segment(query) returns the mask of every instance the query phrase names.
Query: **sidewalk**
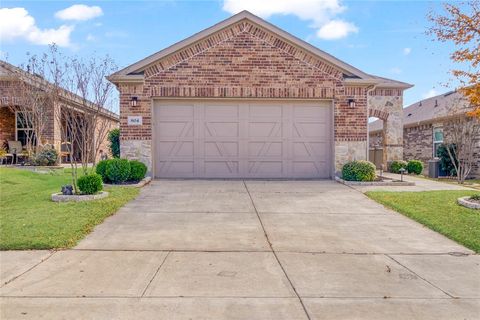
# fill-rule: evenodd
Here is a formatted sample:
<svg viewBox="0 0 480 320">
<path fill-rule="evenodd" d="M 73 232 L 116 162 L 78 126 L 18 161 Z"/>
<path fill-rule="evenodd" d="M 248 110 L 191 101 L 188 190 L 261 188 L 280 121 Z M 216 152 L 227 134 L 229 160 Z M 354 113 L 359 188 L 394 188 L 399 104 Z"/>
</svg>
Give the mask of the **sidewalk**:
<svg viewBox="0 0 480 320">
<path fill-rule="evenodd" d="M 404 181 L 414 182 L 416 186 L 351 186 L 356 190 L 360 191 L 364 193 L 370 191 L 406 191 L 415 192 L 428 191 L 451 190 L 475 190 L 475 189 L 458 185 L 441 182 L 436 181 L 424 178 L 417 177 L 410 175 L 404 175 L 403 178 Z M 384 172 L 382 176 L 398 180 L 402 179 L 400 174 L 396 174 Z"/>
</svg>

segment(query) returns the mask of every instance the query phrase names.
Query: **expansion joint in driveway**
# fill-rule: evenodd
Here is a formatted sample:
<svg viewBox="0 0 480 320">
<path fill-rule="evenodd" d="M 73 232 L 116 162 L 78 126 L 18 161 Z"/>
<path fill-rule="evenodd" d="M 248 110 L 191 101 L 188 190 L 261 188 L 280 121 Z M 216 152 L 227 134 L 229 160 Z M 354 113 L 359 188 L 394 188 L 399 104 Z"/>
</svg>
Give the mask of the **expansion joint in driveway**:
<svg viewBox="0 0 480 320">
<path fill-rule="evenodd" d="M 311 318 L 308 312 L 302 299 L 301 298 L 292 282 L 287 273 L 276 253 L 269 238 L 265 228 L 262 220 L 259 214 L 255 204 L 246 183 L 243 179 L 243 183 L 250 200 L 260 224 L 270 249 L 286 278 L 294 292 L 302 307 L 305 313 L 307 318 L 310 320 Z"/>
<path fill-rule="evenodd" d="M 147 291 L 147 290 L 156 276 L 167 259 L 171 252 L 169 251 L 165 256 L 154 274 L 143 291 L 141 297 L 144 297 Z"/>
</svg>

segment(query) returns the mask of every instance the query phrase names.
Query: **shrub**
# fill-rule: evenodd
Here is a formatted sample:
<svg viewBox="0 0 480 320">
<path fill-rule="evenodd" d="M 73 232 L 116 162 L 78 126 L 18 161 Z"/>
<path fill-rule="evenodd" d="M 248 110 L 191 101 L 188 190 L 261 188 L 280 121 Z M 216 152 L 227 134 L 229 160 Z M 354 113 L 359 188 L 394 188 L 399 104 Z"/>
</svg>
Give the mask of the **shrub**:
<svg viewBox="0 0 480 320">
<path fill-rule="evenodd" d="M 58 154 L 56 150 L 52 147 L 46 147 L 37 153 L 34 157 L 34 164 L 38 165 L 39 166 L 50 166 L 54 165 L 57 161 L 58 157 Z"/>
<path fill-rule="evenodd" d="M 98 174 L 88 174 L 90 175 L 85 175 L 78 178 L 77 183 L 77 185 L 82 194 L 94 194 L 102 190 L 103 187 L 102 182 L 102 177 Z"/>
<path fill-rule="evenodd" d="M 131 167 L 129 180 L 134 181 L 138 181 L 142 180 L 145 176 L 147 171 L 147 168 L 145 164 L 141 162 L 136 160 L 132 160 L 131 162 L 130 160 L 130 169 Z"/>
<path fill-rule="evenodd" d="M 478 194 L 474 194 L 469 198 L 472 200 L 480 201 L 480 193 L 476 193 Z"/>
<path fill-rule="evenodd" d="M 361 161 L 355 161 L 349 162 L 344 165 L 342 169 L 342 179 L 349 181 L 371 181 L 375 180 L 376 176 L 375 170 L 376 170 L 375 166 L 372 162 L 360 160 Z"/>
<path fill-rule="evenodd" d="M 407 166 L 408 173 L 418 174 L 416 175 L 418 175 L 422 173 L 424 167 L 422 162 L 418 160 L 409 160 Z"/>
<path fill-rule="evenodd" d="M 400 169 L 407 169 L 407 162 L 402 160 L 394 160 L 396 161 L 392 161 L 390 165 L 390 172 L 395 173 L 400 173 Z"/>
<path fill-rule="evenodd" d="M 111 160 L 101 160 L 103 161 L 99 161 L 96 166 L 96 173 L 100 175 L 102 178 L 103 182 L 107 183 L 109 180 L 106 173 L 106 170 Z"/>
<path fill-rule="evenodd" d="M 107 165 L 106 170 L 106 175 L 109 181 L 116 183 L 126 182 L 129 178 L 131 169 L 129 160 L 116 158 L 114 159 L 110 159 Z"/>
<path fill-rule="evenodd" d="M 119 142 L 120 136 L 120 131 L 118 128 L 110 131 L 108 135 L 108 139 L 110 143 L 109 147 L 112 155 L 115 158 L 119 158 L 120 156 L 120 140 Z"/>
</svg>

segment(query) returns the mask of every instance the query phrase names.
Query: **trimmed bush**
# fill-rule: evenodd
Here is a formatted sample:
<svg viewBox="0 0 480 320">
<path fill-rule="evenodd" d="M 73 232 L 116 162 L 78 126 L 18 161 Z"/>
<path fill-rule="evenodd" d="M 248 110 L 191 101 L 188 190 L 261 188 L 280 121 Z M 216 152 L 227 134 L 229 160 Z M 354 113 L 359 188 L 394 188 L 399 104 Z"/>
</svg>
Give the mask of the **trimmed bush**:
<svg viewBox="0 0 480 320">
<path fill-rule="evenodd" d="M 376 177 L 376 173 L 375 172 L 376 168 L 373 163 L 368 161 L 361 160 L 359 161 L 355 161 L 349 162 L 344 165 L 342 169 L 342 178 L 347 181 L 374 181 Z"/>
<path fill-rule="evenodd" d="M 111 130 L 108 134 L 108 139 L 110 143 L 109 147 L 112 155 L 115 158 L 119 158 L 120 156 L 120 140 L 119 142 L 120 136 L 120 130 L 118 129 L 119 128 Z"/>
<path fill-rule="evenodd" d="M 422 172 L 424 167 L 422 162 L 418 160 L 409 160 L 407 164 L 407 169 L 408 173 L 420 175 Z"/>
<path fill-rule="evenodd" d="M 129 160 L 116 158 L 114 159 L 110 159 L 107 164 L 106 171 L 106 175 L 109 181 L 116 183 L 126 182 L 129 178 L 131 169 Z"/>
<path fill-rule="evenodd" d="M 109 181 L 109 180 L 106 173 L 107 168 L 111 160 L 103 160 L 98 162 L 95 169 L 97 174 L 99 174 L 102 178 L 103 182 L 108 183 Z"/>
<path fill-rule="evenodd" d="M 132 160 L 131 162 L 130 160 L 130 168 L 131 168 L 130 172 L 130 176 L 128 180 L 134 181 L 138 181 L 142 180 L 145 176 L 147 171 L 147 168 L 145 164 L 141 162 L 136 160 Z"/>
<path fill-rule="evenodd" d="M 103 189 L 102 181 L 102 177 L 98 174 L 88 174 L 90 175 L 85 175 L 78 178 L 77 183 L 77 185 L 82 194 L 95 194 L 97 193 Z"/>
<path fill-rule="evenodd" d="M 403 168 L 403 169 L 407 169 L 407 162 L 402 160 L 394 160 L 396 161 L 392 161 L 390 165 L 390 172 L 393 173 L 400 173 L 400 169 Z"/>
<path fill-rule="evenodd" d="M 58 158 L 58 154 L 56 150 L 52 147 L 53 148 L 45 148 L 38 152 L 34 157 L 34 161 L 35 165 L 42 166 L 52 166 L 56 163 Z"/>
</svg>

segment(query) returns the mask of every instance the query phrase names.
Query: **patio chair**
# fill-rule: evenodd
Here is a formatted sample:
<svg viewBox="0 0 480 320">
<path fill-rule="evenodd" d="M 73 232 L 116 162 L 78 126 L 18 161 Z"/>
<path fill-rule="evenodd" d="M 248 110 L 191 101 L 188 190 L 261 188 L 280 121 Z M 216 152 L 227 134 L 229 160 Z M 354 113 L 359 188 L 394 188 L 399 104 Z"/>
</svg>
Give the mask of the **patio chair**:
<svg viewBox="0 0 480 320">
<path fill-rule="evenodd" d="M 15 159 L 15 163 L 18 163 L 18 157 L 21 155 L 23 148 L 21 141 L 15 141 L 11 140 L 9 141 L 8 142 L 8 155 L 11 155 L 12 157 L 12 163 L 11 163 L 12 165 Z"/>
<path fill-rule="evenodd" d="M 69 142 L 65 142 L 61 143 L 60 157 L 62 162 L 63 162 L 63 158 L 65 157 L 65 161 L 70 161 L 71 155 L 72 157 L 71 150 L 71 143 Z"/>
</svg>

